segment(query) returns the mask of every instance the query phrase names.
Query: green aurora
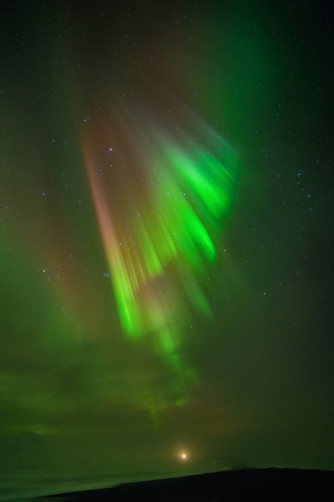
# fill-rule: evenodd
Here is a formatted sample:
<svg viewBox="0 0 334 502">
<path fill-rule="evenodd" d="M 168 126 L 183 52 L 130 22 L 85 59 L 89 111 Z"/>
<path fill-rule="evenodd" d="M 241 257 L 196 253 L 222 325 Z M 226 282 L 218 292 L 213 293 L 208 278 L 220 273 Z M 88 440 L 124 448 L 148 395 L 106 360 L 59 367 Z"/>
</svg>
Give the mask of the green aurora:
<svg viewBox="0 0 334 502">
<path fill-rule="evenodd" d="M 204 314 L 212 316 L 210 306 L 197 280 L 197 276 L 204 278 L 209 272 L 206 263 L 215 263 L 217 257 L 216 245 L 222 230 L 222 225 L 232 207 L 232 200 L 240 163 L 235 152 L 209 127 L 205 126 L 208 144 L 205 148 L 186 137 L 183 149 L 162 139 L 157 139 L 159 156 L 152 155 L 152 151 L 136 152 L 133 138 L 128 131 L 129 146 L 123 142 L 125 150 L 130 151 L 134 157 L 144 158 L 146 171 L 143 190 L 136 190 L 136 178 L 133 174 L 134 166 L 124 165 L 131 162 L 121 151 L 117 156 L 117 148 L 94 143 L 92 137 L 107 137 L 110 144 L 121 144 L 106 128 L 106 119 L 94 124 L 84 134 L 83 145 L 86 166 L 115 296 L 121 324 L 124 334 L 131 338 L 143 337 L 154 345 L 156 353 L 175 373 L 173 396 L 177 405 L 186 404 L 188 396 L 188 386 L 197 381 L 195 370 L 184 361 L 184 332 L 190 324 L 188 304 Z M 115 171 L 122 182 L 126 179 L 125 203 L 127 211 L 120 211 L 120 201 L 112 209 L 112 199 L 116 191 L 122 192 L 122 185 L 115 187 Z M 170 404 L 150 399 L 141 404 L 155 414 Z M 99 158 L 98 153 L 102 149 L 109 150 L 113 169 L 106 170 L 106 161 Z M 91 131 L 102 126 L 104 131 Z M 118 124 L 117 129 L 119 135 L 122 128 Z M 149 135 L 155 137 L 153 129 Z"/>
</svg>

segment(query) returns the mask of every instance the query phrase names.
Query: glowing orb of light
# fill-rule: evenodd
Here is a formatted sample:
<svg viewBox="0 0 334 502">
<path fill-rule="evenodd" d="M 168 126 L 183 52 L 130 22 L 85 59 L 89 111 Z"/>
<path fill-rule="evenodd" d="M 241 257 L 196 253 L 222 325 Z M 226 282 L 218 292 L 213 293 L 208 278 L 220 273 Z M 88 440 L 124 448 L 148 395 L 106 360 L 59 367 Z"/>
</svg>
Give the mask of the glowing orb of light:
<svg viewBox="0 0 334 502">
<path fill-rule="evenodd" d="M 181 455 L 181 459 L 183 460 L 187 460 L 188 458 L 187 454 L 186 453 L 182 453 Z"/>
</svg>

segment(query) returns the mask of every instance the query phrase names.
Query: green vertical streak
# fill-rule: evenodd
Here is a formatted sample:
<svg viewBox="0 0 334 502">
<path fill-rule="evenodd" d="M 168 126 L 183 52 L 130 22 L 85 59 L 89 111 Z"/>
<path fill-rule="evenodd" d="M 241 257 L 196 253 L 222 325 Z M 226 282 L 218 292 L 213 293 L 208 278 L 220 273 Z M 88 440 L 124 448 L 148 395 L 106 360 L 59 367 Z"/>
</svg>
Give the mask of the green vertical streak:
<svg viewBox="0 0 334 502">
<path fill-rule="evenodd" d="M 208 263 L 213 263 L 217 256 L 215 244 L 221 232 L 223 222 L 232 206 L 234 189 L 239 166 L 236 155 L 222 139 L 212 133 L 220 154 L 216 156 L 193 142 L 188 142 L 187 150 L 163 141 L 161 145 L 162 157 L 152 159 L 154 178 L 152 199 L 148 201 L 147 212 L 143 211 L 140 217 L 133 215 L 131 227 L 134 238 L 131 251 L 125 245 L 110 258 L 114 287 L 121 324 L 125 334 L 132 338 L 147 336 L 153 341 L 156 352 L 174 376 L 170 382 L 175 404 L 179 407 L 187 403 L 188 389 L 198 382 L 196 374 L 183 355 L 185 339 L 185 314 L 190 304 L 203 315 L 212 316 L 210 305 L 198 282 L 198 277 L 205 273 Z M 158 403 L 146 394 L 141 397 L 153 414 L 165 406 L 163 402 Z M 165 280 L 170 285 L 168 294 L 176 298 L 171 298 L 161 290 Z M 171 282 L 167 269 L 173 269 L 175 274 Z"/>
</svg>

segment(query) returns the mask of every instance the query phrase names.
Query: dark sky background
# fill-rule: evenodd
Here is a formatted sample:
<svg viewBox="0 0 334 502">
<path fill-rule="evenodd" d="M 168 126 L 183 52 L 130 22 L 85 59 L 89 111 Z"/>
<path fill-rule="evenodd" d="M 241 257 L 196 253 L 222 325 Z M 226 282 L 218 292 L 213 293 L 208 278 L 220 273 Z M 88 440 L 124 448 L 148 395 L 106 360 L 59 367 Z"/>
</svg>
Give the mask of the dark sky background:
<svg viewBox="0 0 334 502">
<path fill-rule="evenodd" d="M 0 471 L 4 496 L 34 490 L 44 493 L 95 482 L 202 472 L 242 466 L 334 469 L 333 242 L 333 12 L 321 2 L 283 2 L 237 1 L 48 2 L 11 0 L 0 5 Z M 132 299 L 122 303 L 117 285 L 122 279 L 121 258 L 131 264 Z M 122 319 L 122 307 L 136 313 L 135 328 L 127 330 Z M 190 206 L 201 223 L 184 224 Z M 211 215 L 224 196 L 227 202 L 218 215 Z M 210 258 L 209 242 L 213 243 L 215 256 Z M 134 289 L 135 276 L 141 285 Z"/>
</svg>

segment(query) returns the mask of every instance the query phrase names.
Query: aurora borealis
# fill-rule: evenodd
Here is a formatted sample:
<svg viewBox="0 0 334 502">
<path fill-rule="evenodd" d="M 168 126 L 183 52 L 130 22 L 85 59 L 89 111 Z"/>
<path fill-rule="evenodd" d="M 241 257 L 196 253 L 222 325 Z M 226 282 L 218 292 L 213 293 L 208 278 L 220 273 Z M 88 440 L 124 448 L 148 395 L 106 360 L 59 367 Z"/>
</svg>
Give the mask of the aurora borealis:
<svg viewBox="0 0 334 502">
<path fill-rule="evenodd" d="M 190 323 L 187 303 L 191 304 L 205 315 L 213 315 L 197 278 L 209 274 L 204 262 L 215 263 L 217 254 L 215 243 L 219 235 L 223 218 L 228 215 L 236 179 L 238 160 L 236 155 L 216 133 L 206 126 L 205 130 L 211 144 L 205 149 L 187 137 L 183 137 L 184 151 L 163 139 L 157 138 L 156 144 L 145 144 L 145 138 L 154 138 L 155 134 L 153 129 L 146 135 L 137 125 L 136 132 L 122 131 L 122 122 L 116 120 L 115 134 L 112 133 L 105 120 L 101 120 L 84 132 L 83 145 L 85 162 L 109 270 L 107 277 L 111 277 L 122 330 L 130 338 L 147 337 L 157 353 L 176 374 L 175 403 L 179 405 L 184 404 L 187 397 L 188 381 L 196 380 L 194 369 L 186 367 L 181 354 L 184 335 Z M 166 404 L 160 401 L 158 405 L 151 399 L 147 404 L 154 413 Z M 183 135 L 177 130 L 178 143 Z M 217 154 L 217 158 L 210 154 L 210 150 Z M 139 136 L 139 149 L 135 142 Z M 127 135 L 129 144 L 124 139 Z"/>
<path fill-rule="evenodd" d="M 115 479 L 151 478 L 249 465 L 333 469 L 333 373 L 332 253 L 333 169 L 330 62 L 333 46 L 330 12 L 310 3 L 265 5 L 261 2 L 125 2 L 121 5 L 104 2 L 61 2 L 14 2 L 1 6 L 0 75 L 0 448 L 0 496 L 10 493 L 51 493 L 67 483 L 77 487 L 96 482 L 110 484 Z"/>
</svg>

